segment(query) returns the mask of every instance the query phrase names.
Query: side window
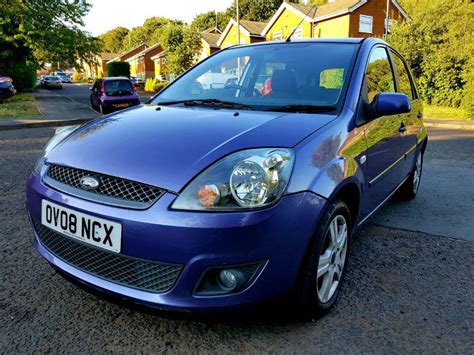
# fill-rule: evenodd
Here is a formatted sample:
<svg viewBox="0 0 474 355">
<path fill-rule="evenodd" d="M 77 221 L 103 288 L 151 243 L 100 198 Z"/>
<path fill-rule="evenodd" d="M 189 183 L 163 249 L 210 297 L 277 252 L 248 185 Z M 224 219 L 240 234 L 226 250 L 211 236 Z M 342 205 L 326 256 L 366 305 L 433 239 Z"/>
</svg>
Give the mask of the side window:
<svg viewBox="0 0 474 355">
<path fill-rule="evenodd" d="M 405 64 L 401 58 L 396 54 L 392 52 L 392 56 L 395 64 L 397 75 L 398 73 L 399 87 L 399 92 L 405 94 L 412 100 L 414 99 L 413 92 L 412 84 Z"/>
<path fill-rule="evenodd" d="M 378 47 L 373 50 L 370 56 L 366 71 L 365 78 L 368 96 L 368 102 L 371 103 L 376 95 L 380 93 L 386 93 L 395 92 L 395 82 L 390 62 L 386 51 L 383 47 Z"/>
</svg>

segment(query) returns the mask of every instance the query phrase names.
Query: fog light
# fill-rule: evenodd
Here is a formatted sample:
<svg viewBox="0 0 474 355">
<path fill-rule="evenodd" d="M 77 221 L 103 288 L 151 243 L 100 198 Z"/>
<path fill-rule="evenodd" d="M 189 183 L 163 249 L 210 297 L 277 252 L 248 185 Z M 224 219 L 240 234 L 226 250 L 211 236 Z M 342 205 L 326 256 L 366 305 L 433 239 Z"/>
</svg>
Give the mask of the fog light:
<svg viewBox="0 0 474 355">
<path fill-rule="evenodd" d="M 224 269 L 219 273 L 218 278 L 218 282 L 219 286 L 228 291 L 233 291 L 237 290 L 243 286 L 245 282 L 245 278 L 244 274 L 240 271 L 235 269 Z"/>
</svg>

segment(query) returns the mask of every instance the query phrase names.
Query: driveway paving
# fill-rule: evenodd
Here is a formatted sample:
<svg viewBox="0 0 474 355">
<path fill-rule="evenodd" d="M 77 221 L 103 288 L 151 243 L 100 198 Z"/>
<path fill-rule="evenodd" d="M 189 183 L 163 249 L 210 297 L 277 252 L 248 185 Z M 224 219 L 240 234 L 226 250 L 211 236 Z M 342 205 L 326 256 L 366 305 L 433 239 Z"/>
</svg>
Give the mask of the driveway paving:
<svg viewBox="0 0 474 355">
<path fill-rule="evenodd" d="M 473 265 L 474 243 L 461 235 L 437 236 L 373 224 L 375 219 L 365 226 L 355 238 L 350 267 L 340 301 L 328 315 L 311 323 L 294 318 L 292 308 L 286 304 L 273 305 L 237 315 L 224 314 L 209 316 L 156 312 L 150 314 L 142 310 L 117 304 L 84 291 L 65 281 L 36 253 L 31 242 L 32 232 L 25 215 L 24 200 L 24 182 L 36 156 L 54 131 L 50 128 L 0 132 L 0 248 L 1 252 L 0 323 L 0 353 L 35 352 L 206 352 L 306 352 L 343 353 L 377 352 L 474 353 L 474 312 L 472 298 L 474 291 Z M 431 130 L 432 140 L 425 163 L 425 173 L 435 175 L 423 178 L 425 183 L 433 179 L 442 199 L 459 192 L 452 190 L 452 178 L 460 174 L 472 174 L 474 156 L 467 151 L 471 138 L 455 131 Z M 450 209 L 473 208 L 472 200 L 451 199 Z M 430 204 L 443 202 L 420 195 L 423 204 L 419 208 L 436 209 Z M 433 216 L 420 212 L 418 219 L 420 225 L 433 224 Z M 462 163 L 452 163 L 448 172 L 436 166 L 439 162 L 454 160 Z M 397 213 L 402 210 L 389 205 L 380 213 Z M 449 234 L 450 229 L 444 229 L 436 235 Z"/>
</svg>

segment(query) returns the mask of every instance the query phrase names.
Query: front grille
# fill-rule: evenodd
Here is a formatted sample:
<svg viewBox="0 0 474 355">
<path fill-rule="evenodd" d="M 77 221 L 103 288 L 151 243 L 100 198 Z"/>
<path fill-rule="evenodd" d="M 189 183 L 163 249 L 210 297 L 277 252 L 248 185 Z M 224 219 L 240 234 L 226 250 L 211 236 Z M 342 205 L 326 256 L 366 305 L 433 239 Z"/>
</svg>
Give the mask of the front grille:
<svg viewBox="0 0 474 355">
<path fill-rule="evenodd" d="M 102 174 L 74 168 L 51 164 L 49 167 L 47 174 L 50 178 L 61 183 L 86 192 L 124 201 L 131 201 L 129 202 L 144 204 L 148 206 L 152 204 L 166 192 L 159 188 L 123 179 Z M 82 178 L 87 176 L 93 177 L 99 180 L 100 184 L 95 190 L 87 190 L 83 188 L 80 182 Z"/>
<path fill-rule="evenodd" d="M 65 262 L 81 270 L 100 278 L 129 287 L 156 293 L 162 293 L 171 289 L 178 277 L 182 269 L 182 265 L 176 264 L 170 264 L 151 261 L 130 257 L 102 250 L 75 240 L 54 231 L 42 225 L 38 222 L 34 221 L 35 228 L 41 243 L 46 249 L 54 255 Z"/>
</svg>

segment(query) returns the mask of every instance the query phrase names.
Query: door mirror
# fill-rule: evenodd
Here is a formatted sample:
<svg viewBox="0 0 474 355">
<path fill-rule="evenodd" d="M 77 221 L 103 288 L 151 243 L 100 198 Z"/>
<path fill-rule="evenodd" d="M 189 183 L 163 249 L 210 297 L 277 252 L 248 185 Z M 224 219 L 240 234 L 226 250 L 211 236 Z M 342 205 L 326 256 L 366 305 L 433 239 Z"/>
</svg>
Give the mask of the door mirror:
<svg viewBox="0 0 474 355">
<path fill-rule="evenodd" d="M 411 104 L 409 99 L 407 95 L 399 93 L 381 93 L 376 95 L 371 105 L 372 105 L 373 111 L 376 117 L 377 117 L 407 113 L 411 112 Z"/>
</svg>

